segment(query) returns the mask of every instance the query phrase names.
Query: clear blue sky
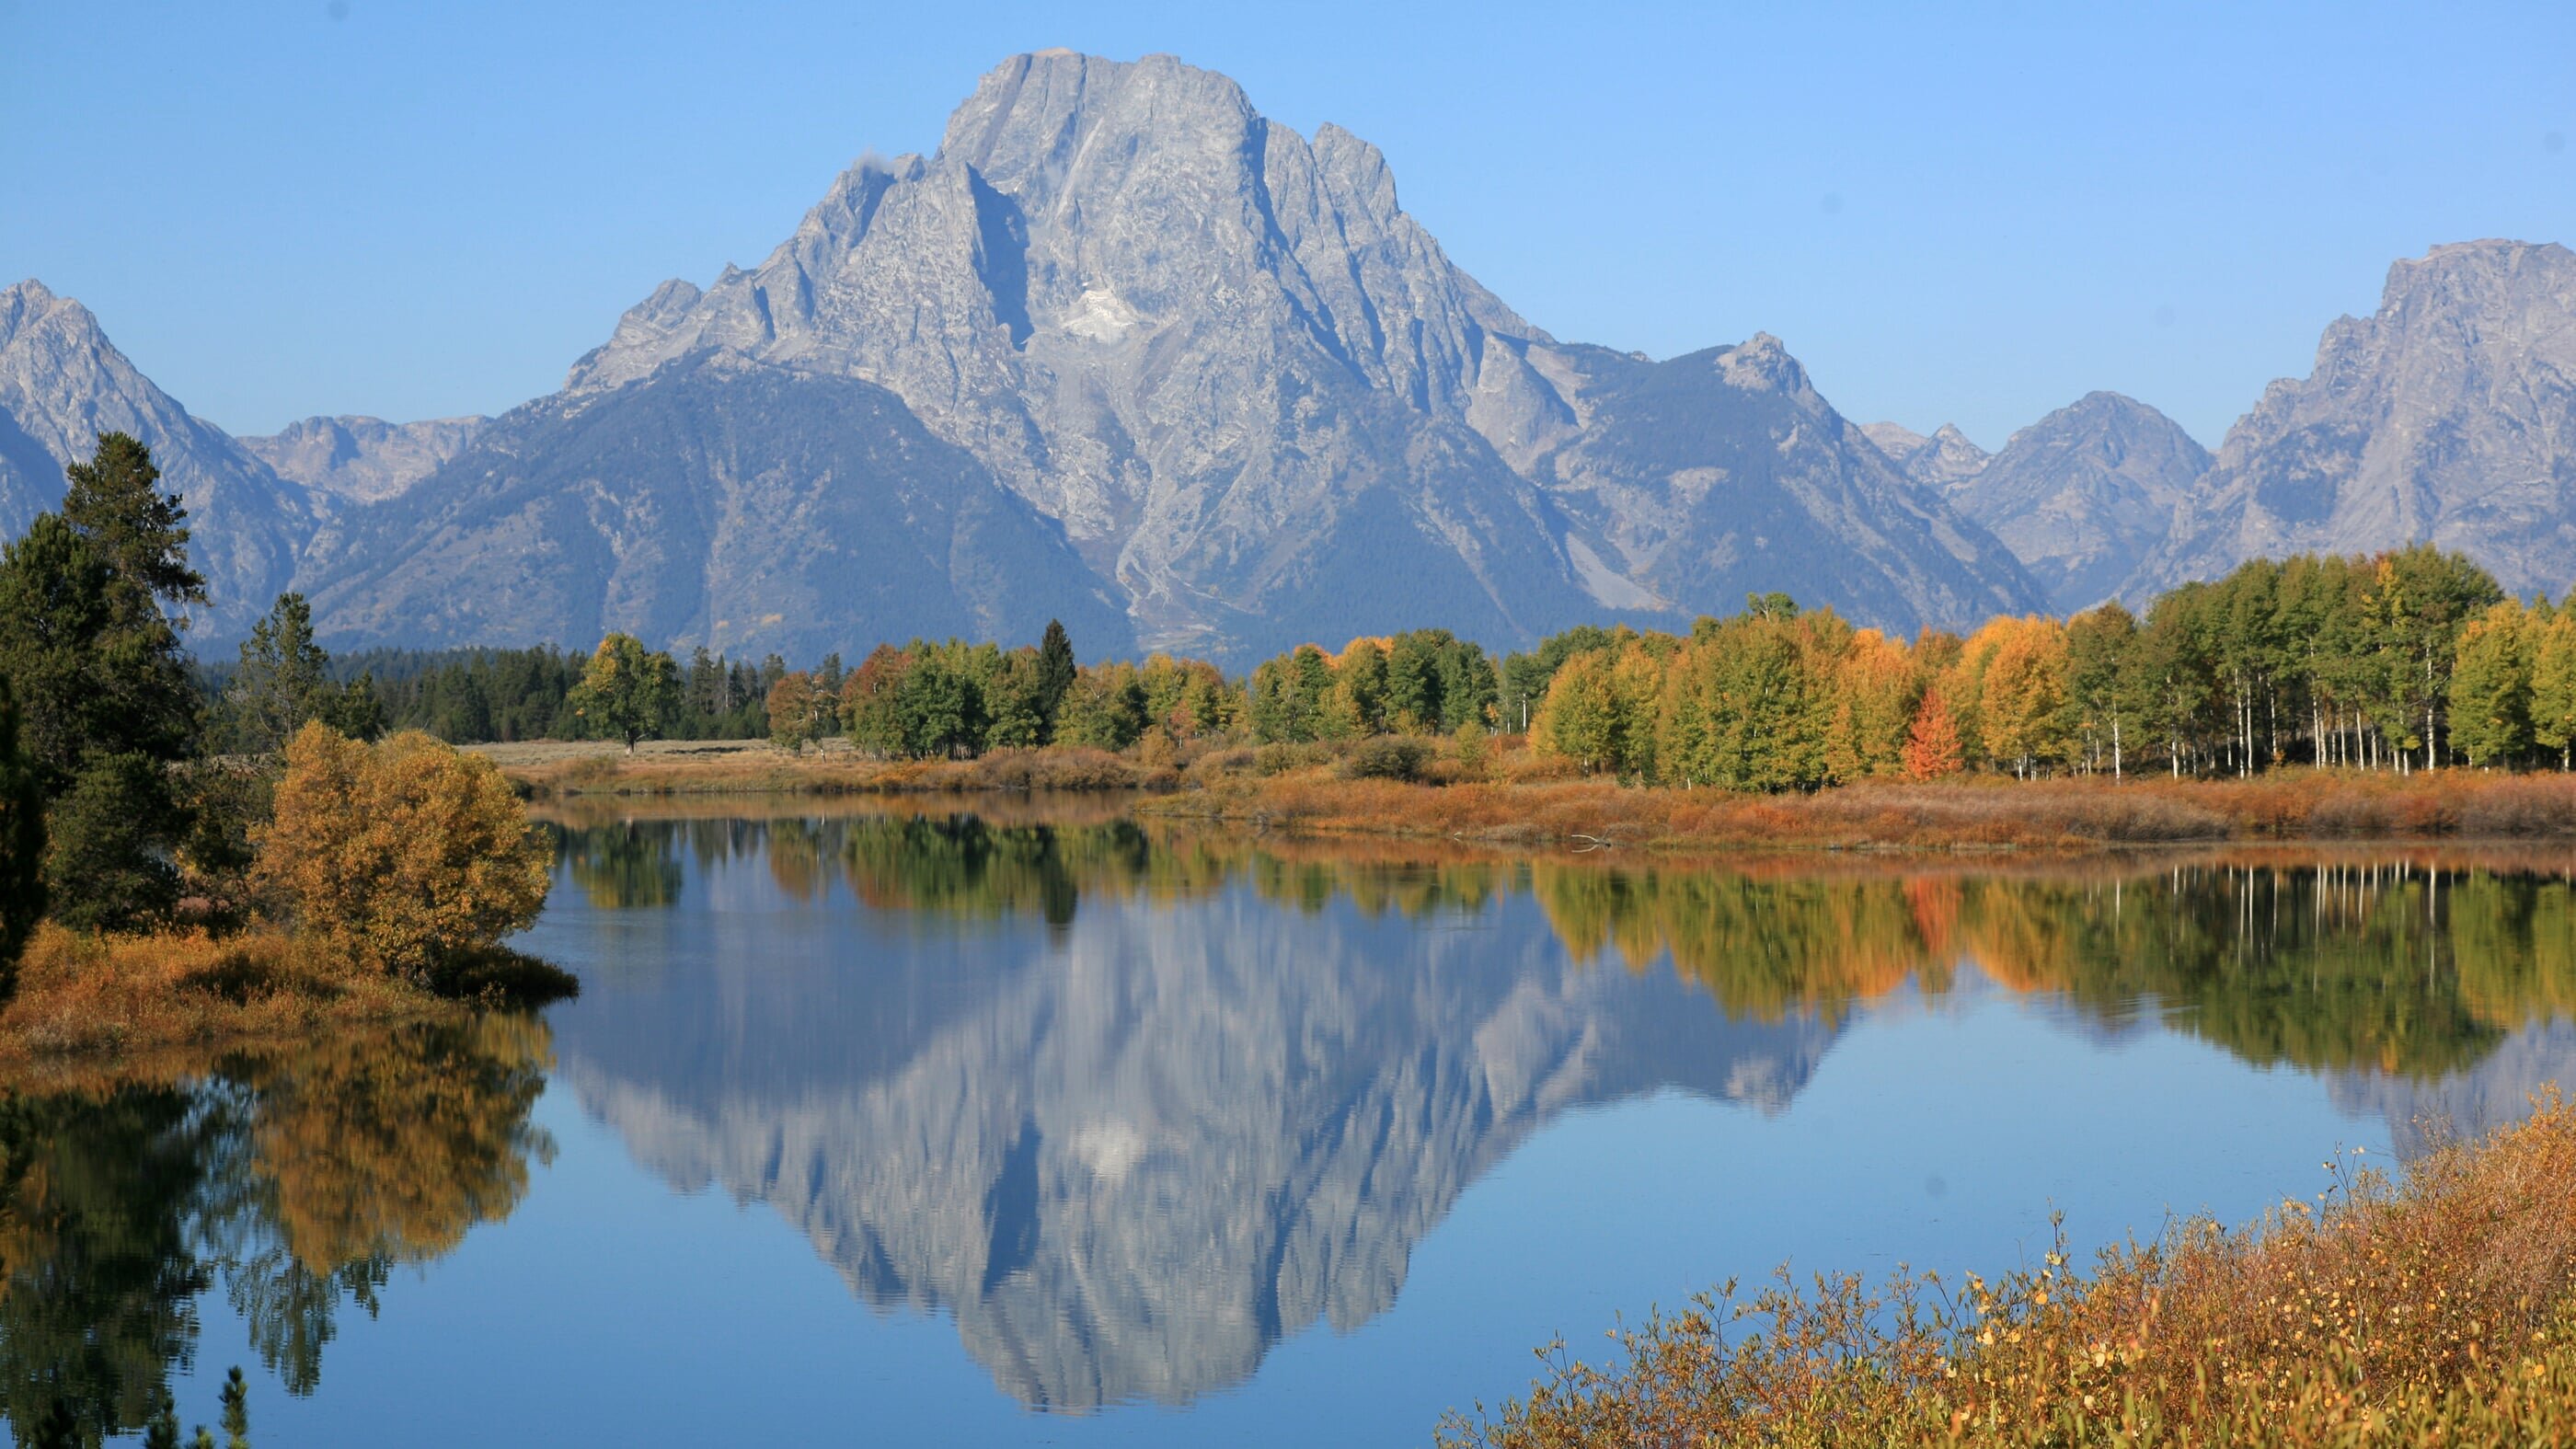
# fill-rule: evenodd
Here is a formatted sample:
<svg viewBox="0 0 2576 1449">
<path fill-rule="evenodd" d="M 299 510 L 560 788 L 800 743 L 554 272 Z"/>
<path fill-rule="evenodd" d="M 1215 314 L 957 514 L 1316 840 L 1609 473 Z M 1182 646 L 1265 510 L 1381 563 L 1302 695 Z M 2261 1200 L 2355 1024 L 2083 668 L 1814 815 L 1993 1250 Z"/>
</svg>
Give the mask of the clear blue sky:
<svg viewBox="0 0 2576 1449">
<path fill-rule="evenodd" d="M 1984 444 L 2098 386 L 2162 406 L 2211 446 L 2271 377 L 2305 372 L 2327 321 L 2374 307 L 2388 262 L 2441 241 L 2497 235 L 2576 242 L 2576 6 L 2161 6 L 1869 7 L 1261 5 L 434 4 L 368 0 L 138 5 L 0 0 L 0 283 L 31 275 L 90 304 L 134 361 L 196 412 L 236 432 L 265 431 L 312 412 L 411 417 L 503 409 L 545 391 L 657 281 L 759 260 L 858 153 L 927 149 L 979 74 L 1008 54 L 1058 44 L 1123 58 L 1163 50 L 1237 77 L 1264 113 L 1304 131 L 1332 119 L 1383 146 L 1407 206 L 1487 285 L 1558 336 L 1670 355 L 1768 330 L 1784 337 L 1830 399 L 1855 419 L 1960 424 Z"/>
</svg>

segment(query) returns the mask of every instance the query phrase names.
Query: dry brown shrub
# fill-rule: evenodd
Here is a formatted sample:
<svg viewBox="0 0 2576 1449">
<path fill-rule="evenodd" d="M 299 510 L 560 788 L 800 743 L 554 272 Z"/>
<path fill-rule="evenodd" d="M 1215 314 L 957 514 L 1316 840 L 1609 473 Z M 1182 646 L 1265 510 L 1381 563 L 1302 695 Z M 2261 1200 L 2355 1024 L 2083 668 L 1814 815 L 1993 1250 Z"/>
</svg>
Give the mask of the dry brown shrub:
<svg viewBox="0 0 2576 1449">
<path fill-rule="evenodd" d="M 1444 1422 L 1439 1440 L 1452 1449 L 1537 1449 L 1590 1444 L 2159 1445 L 2566 1444 L 2576 1439 L 2576 1116 L 2552 1092 L 2528 1119 L 2473 1146 L 2443 1148 L 2411 1167 L 2401 1187 L 2332 1162 L 2329 1190 L 2234 1233 L 2204 1218 L 2102 1253 L 2089 1275 L 2071 1270 L 2061 1244 L 2037 1265 L 1993 1279 L 1900 1272 L 1877 1286 L 1856 1275 L 1822 1275 L 1803 1285 L 1783 1271 L 1770 1289 L 1740 1300 L 1733 1285 L 1618 1334 L 1619 1357 L 1599 1366 L 1543 1349 L 1547 1371 L 1522 1401 Z"/>
</svg>

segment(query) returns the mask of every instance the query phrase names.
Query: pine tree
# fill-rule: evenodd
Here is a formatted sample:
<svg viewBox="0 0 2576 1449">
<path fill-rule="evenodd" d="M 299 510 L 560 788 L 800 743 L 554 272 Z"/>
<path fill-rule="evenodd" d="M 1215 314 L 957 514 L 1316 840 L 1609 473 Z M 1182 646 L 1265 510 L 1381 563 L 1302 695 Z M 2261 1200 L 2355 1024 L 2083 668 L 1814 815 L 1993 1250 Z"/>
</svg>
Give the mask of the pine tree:
<svg viewBox="0 0 2576 1449">
<path fill-rule="evenodd" d="M 328 656 L 314 641 L 309 604 L 303 595 L 291 592 L 279 595 L 270 614 L 256 623 L 239 650 L 239 666 L 226 694 L 226 706 L 239 747 L 251 754 L 274 754 L 309 719 L 330 719 L 339 712 L 341 693 L 327 684 Z"/>
<path fill-rule="evenodd" d="M 186 513 L 178 496 L 158 491 L 159 472 L 146 446 L 126 433 L 100 433 L 92 460 L 67 466 L 68 489 L 59 512 L 72 527 L 97 545 L 115 572 L 146 600 L 174 605 L 206 602 L 205 581 L 188 563 Z"/>
<path fill-rule="evenodd" d="M 241 1368 L 237 1364 L 231 1368 L 220 1396 L 222 1423 L 225 1434 L 225 1449 L 249 1449 L 246 1382 Z"/>
<path fill-rule="evenodd" d="M 1039 716 L 1044 721 L 1041 740 L 1052 740 L 1059 712 L 1076 679 L 1078 667 L 1068 633 L 1058 620 L 1051 618 L 1042 636 L 1038 654 L 1038 688 L 1035 700 Z"/>
<path fill-rule="evenodd" d="M 19 751 L 17 710 L 5 678 L 0 678 L 0 1003 L 14 994 L 17 960 L 29 934 L 43 914 L 46 897 L 43 870 L 45 834 L 43 817 L 44 803 L 33 764 Z"/>
<path fill-rule="evenodd" d="M 165 1383 L 160 1391 L 154 1412 L 145 1426 L 144 1449 L 180 1449 L 180 1431 L 173 1400 Z"/>
</svg>

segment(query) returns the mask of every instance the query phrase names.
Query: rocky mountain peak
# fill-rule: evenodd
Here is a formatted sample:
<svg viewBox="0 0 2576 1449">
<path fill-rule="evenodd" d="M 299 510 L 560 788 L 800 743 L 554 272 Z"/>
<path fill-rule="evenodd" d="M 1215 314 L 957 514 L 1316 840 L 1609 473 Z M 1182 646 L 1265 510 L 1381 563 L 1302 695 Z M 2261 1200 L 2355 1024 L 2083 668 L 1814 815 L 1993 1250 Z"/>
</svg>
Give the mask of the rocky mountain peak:
<svg viewBox="0 0 2576 1449">
<path fill-rule="evenodd" d="M 123 430 L 151 446 L 166 488 L 179 493 L 189 513 L 195 563 L 208 579 L 211 604 L 200 621 L 217 638 L 265 613 L 317 523 L 317 505 L 304 489 L 283 480 L 217 429 L 195 418 L 141 373 L 113 344 L 91 309 L 30 279 L 0 291 L 0 537 L 15 537 L 38 512 L 54 507 L 64 495 L 66 465 L 92 456 L 99 433 Z"/>
<path fill-rule="evenodd" d="M 2046 589 L 2052 610 L 2072 613 L 2112 596 L 2140 560 L 2166 537 L 2178 505 L 2211 461 L 2207 451 L 2158 410 L 2114 392 L 2096 391 L 2020 430 L 1981 469 L 1948 485 L 1953 505 L 2000 537 Z"/>
<path fill-rule="evenodd" d="M 2144 563 L 2123 592 L 2139 597 L 2181 580 L 2218 575 L 2247 558 L 2308 551 L 2367 552 L 2423 540 L 2470 553 L 2512 591 L 2564 591 L 2576 553 L 2576 255 L 2561 245 L 2483 240 L 2442 246 L 2391 266 L 2378 311 L 2366 318 L 2344 317 L 2326 329 L 2310 376 L 2276 381 L 2231 431 L 2168 544 Z"/>
<path fill-rule="evenodd" d="M 1985 467 L 1991 457 L 1953 424 L 1944 423 L 1927 437 L 1892 421 L 1863 425 L 1860 430 L 1913 483 L 1944 494 Z"/>
<path fill-rule="evenodd" d="M 453 417 L 398 424 L 368 416 L 345 415 L 302 419 L 273 435 L 239 438 L 241 445 L 286 479 L 320 491 L 361 502 L 375 502 L 398 496 L 463 450 L 490 420 L 480 416 Z"/>
</svg>

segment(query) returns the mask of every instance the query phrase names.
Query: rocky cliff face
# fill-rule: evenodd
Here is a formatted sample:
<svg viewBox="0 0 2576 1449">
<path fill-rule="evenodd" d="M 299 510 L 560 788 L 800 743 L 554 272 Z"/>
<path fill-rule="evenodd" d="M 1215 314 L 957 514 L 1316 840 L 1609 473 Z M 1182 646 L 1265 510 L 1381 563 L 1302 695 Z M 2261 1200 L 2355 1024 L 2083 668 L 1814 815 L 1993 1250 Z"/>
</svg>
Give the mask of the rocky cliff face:
<svg viewBox="0 0 2576 1449">
<path fill-rule="evenodd" d="M 880 636 L 1034 640 L 1056 616 L 1092 651 L 1122 652 L 1133 644 L 1123 615 L 1050 522 L 962 450 L 933 438 L 886 390 L 849 377 L 812 377 L 719 353 L 678 362 L 632 387 L 527 405 L 490 424 L 430 482 L 346 517 L 317 536 L 306 559 L 321 635 L 336 646 L 576 643 L 615 629 L 657 642 L 694 641 L 741 656 L 774 651 L 804 662 L 850 646 L 854 618 Z"/>
<path fill-rule="evenodd" d="M 0 291 L 0 538 L 16 536 L 37 513 L 58 505 L 66 486 L 64 467 L 91 457 L 100 431 L 127 431 L 151 447 L 166 489 L 182 496 L 190 516 L 192 558 L 207 580 L 211 603 L 200 620 L 202 637 L 229 637 L 266 612 L 292 573 L 299 552 L 329 508 L 278 475 L 223 432 L 191 416 L 116 350 L 89 309 L 30 280 Z"/>
<path fill-rule="evenodd" d="M 361 502 L 378 502 L 398 495 L 461 452 L 490 419 L 475 416 L 396 423 L 366 416 L 308 417 L 273 435 L 242 437 L 238 442 L 282 477 L 306 487 Z"/>
<path fill-rule="evenodd" d="M 2343 317 L 2326 330 L 2310 377 L 2277 381 L 2230 432 L 2171 539 L 2134 573 L 2123 591 L 2134 598 L 2187 579 L 2217 576 L 2244 559 L 2303 551 L 2361 552 L 2425 540 L 2471 554 L 2512 591 L 2564 592 L 2576 574 L 2576 254 L 2561 246 L 2490 240 L 2444 246 L 2392 266 L 2378 312 L 2367 318 Z"/>
<path fill-rule="evenodd" d="M 1762 333 L 1747 342 L 1656 363 L 1604 349 L 1532 344 L 1525 350 L 1575 423 L 1530 450 L 1527 466 L 1577 527 L 1570 540 L 1582 562 L 1605 558 L 1610 571 L 1682 616 L 1739 610 L 1747 593 L 1784 590 L 1808 605 L 1830 604 L 1853 619 L 1906 633 L 1927 624 L 1956 624 L 2037 607 L 2037 590 L 2004 546 L 1905 478 L 1863 432 L 1829 407 L 1779 340 Z M 1597 556 L 1582 548 L 1587 535 L 1602 542 Z"/>
<path fill-rule="evenodd" d="M 1929 438 L 1890 421 L 1864 425 L 1861 430 L 1911 481 L 1946 495 L 1950 488 L 1980 472 L 1992 458 L 1953 424 L 1942 424 Z"/>
<path fill-rule="evenodd" d="M 1134 1399 L 1178 1403 L 1245 1379 L 1277 1341 L 1322 1319 L 1348 1331 L 1392 1307 L 1417 1246 L 1476 1179 L 1557 1114 L 1671 1086 L 1766 1109 L 1787 1104 L 1836 1034 L 1814 1020 L 1733 1021 L 1667 970 L 1587 969 L 1566 960 L 1529 899 L 1509 903 L 1496 931 L 1427 931 L 1348 908 L 1286 912 L 1232 891 L 1195 902 L 1085 900 L 1053 938 L 933 924 L 856 936 L 836 918 L 827 944 L 767 925 L 761 941 L 672 943 L 671 964 L 558 1028 L 559 1078 L 650 1167 L 688 1191 L 711 1185 L 778 1211 L 873 1306 L 946 1313 L 1002 1388 L 1035 1408 L 1080 1409 Z M 639 926 L 641 961 L 662 959 Z"/>
<path fill-rule="evenodd" d="M 2086 609 L 2109 598 L 2172 531 L 2177 508 L 2211 463 L 2211 455 L 2170 419 L 2148 406 L 2115 393 L 2097 391 L 2023 429 L 1978 469 L 1949 480 L 1944 493 L 1956 509 L 1997 535 L 2044 587 L 2050 608 L 2062 614 Z"/>
</svg>

